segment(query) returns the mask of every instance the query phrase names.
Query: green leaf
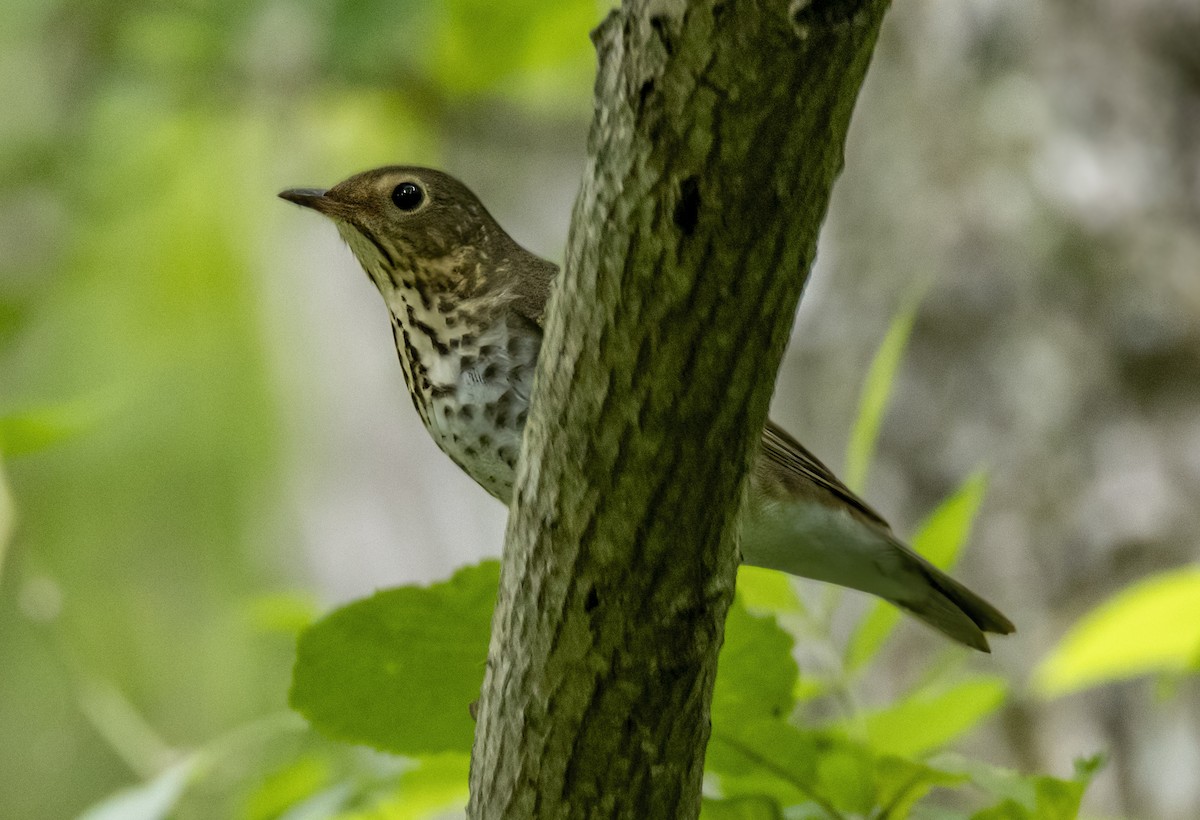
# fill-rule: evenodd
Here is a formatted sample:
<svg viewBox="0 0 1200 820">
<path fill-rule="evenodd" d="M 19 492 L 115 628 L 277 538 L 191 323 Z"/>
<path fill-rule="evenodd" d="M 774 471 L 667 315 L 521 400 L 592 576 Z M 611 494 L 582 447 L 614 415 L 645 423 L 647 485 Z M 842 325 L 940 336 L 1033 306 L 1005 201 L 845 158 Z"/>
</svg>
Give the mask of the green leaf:
<svg viewBox="0 0 1200 820">
<path fill-rule="evenodd" d="M 942 769 L 964 775 L 998 801 L 995 805 L 972 815 L 972 820 L 1011 820 L 1015 818 L 1029 818 L 1033 820 L 1074 820 L 1077 816 L 1082 798 L 1093 777 L 1105 763 L 1102 755 L 1076 761 L 1074 778 L 1062 779 L 1044 775 L 1024 775 L 1011 770 L 952 754 L 938 755 L 934 764 Z"/>
<path fill-rule="evenodd" d="M 973 524 L 986 492 L 988 476 L 982 471 L 969 476 L 959 488 L 930 514 L 919 528 L 912 542 L 913 548 L 937 567 L 948 570 L 953 567 L 968 539 Z"/>
<path fill-rule="evenodd" d="M 829 802 L 840 810 L 866 816 L 875 804 L 875 786 L 874 777 L 875 757 L 865 747 L 847 742 L 832 744 L 823 749 L 817 761 L 817 782 L 816 791 L 827 798 Z"/>
<path fill-rule="evenodd" d="M 985 494 L 987 485 L 986 472 L 977 472 L 971 476 L 933 511 L 918 528 L 912 543 L 912 548 L 942 570 L 952 568 L 966 543 Z M 900 611 L 887 602 L 877 602 L 855 631 L 848 644 L 846 654 L 846 666 L 851 671 L 860 669 L 875 656 L 900 619 Z"/>
<path fill-rule="evenodd" d="M 1034 820 L 1030 810 L 1023 805 L 1011 799 L 1006 799 L 993 806 L 970 815 L 970 820 Z"/>
<path fill-rule="evenodd" d="M 846 460 L 845 479 L 847 486 L 859 493 L 863 489 L 873 456 L 879 432 L 897 372 L 913 326 L 924 288 L 916 290 L 893 320 L 871 364 L 860 394 L 858 410 L 850 436 Z"/>
<path fill-rule="evenodd" d="M 157 776 L 141 785 L 120 791 L 88 809 L 77 820 L 165 820 L 172 815 L 173 810 L 194 774 L 201 760 L 201 756 L 193 755 L 165 769 Z"/>
<path fill-rule="evenodd" d="M 863 668 L 868 662 L 874 658 L 901 619 L 901 611 L 894 606 L 882 601 L 873 602 L 871 609 L 859 624 L 848 643 L 845 662 L 847 671 L 853 672 Z"/>
<path fill-rule="evenodd" d="M 880 820 L 909 817 L 914 806 L 935 787 L 946 787 L 965 782 L 967 778 L 960 774 L 946 772 L 930 766 L 893 756 L 885 756 L 878 759 L 875 767 L 877 816 Z"/>
<path fill-rule="evenodd" d="M 967 780 L 964 774 L 876 753 L 835 733 L 806 731 L 777 721 L 758 721 L 743 727 L 736 737 L 714 730 L 707 757 L 708 772 L 723 798 L 766 797 L 785 807 L 804 805 L 814 810 L 811 816 L 828 817 L 848 813 L 889 818 L 907 817 L 912 806 L 934 787 L 952 785 Z M 789 811 L 786 816 L 810 816 Z"/>
<path fill-rule="evenodd" d="M 467 707 L 479 697 L 487 655 L 490 622 L 499 576 L 499 564 L 494 560 L 458 571 L 450 580 L 427 587 L 404 587 L 384 591 L 334 611 L 300 634 L 290 696 L 291 705 L 329 737 L 408 755 L 470 751 L 474 729 Z"/>
<path fill-rule="evenodd" d="M 905 757 L 919 757 L 963 735 L 983 719 L 996 711 L 1003 702 L 1007 692 L 1006 681 L 997 677 L 981 677 L 937 690 L 921 690 L 888 707 L 865 716 L 866 729 L 872 747 L 879 752 Z"/>
<path fill-rule="evenodd" d="M 284 812 L 310 798 L 328 785 L 332 775 L 332 766 L 327 757 L 317 754 L 306 754 L 267 775 L 248 798 L 245 810 L 246 820 L 272 820 L 281 816 Z"/>
<path fill-rule="evenodd" d="M 752 796 L 739 798 L 722 800 L 704 798 L 700 815 L 701 820 L 783 820 L 783 813 L 779 803 L 766 796 Z"/>
<path fill-rule="evenodd" d="M 828 802 L 818 791 L 817 761 L 835 742 L 774 719 L 760 719 L 726 727 L 714 725 L 706 757 L 706 771 L 712 775 L 723 797 L 767 796 L 786 806 L 807 802 Z"/>
<path fill-rule="evenodd" d="M 769 801 L 720 807 L 732 811 L 759 811 L 769 805 L 805 805 L 822 817 L 841 812 L 864 814 L 877 805 L 888 817 L 901 817 L 935 785 L 946 785 L 963 780 L 963 776 L 885 755 L 832 733 L 805 732 L 787 723 L 799 675 L 791 655 L 792 638 L 768 616 L 756 616 L 749 613 L 741 593 L 729 613 L 713 705 L 713 733 L 705 766 L 723 798 Z M 940 733 L 950 732 L 980 712 L 979 705 L 960 693 L 961 706 L 952 692 L 941 705 L 952 709 L 953 719 L 939 725 Z M 766 594 L 759 599 L 787 603 Z"/>
<path fill-rule="evenodd" d="M 469 793 L 469 755 L 460 753 L 446 753 L 416 758 L 415 766 L 400 777 L 395 795 L 368 809 L 337 814 L 337 820 L 420 820 L 453 816 L 465 807 Z"/>
<path fill-rule="evenodd" d="M 757 718 L 787 719 L 793 703 L 792 695 L 798 675 L 798 668 L 791 654 L 794 639 L 769 616 L 753 616 L 740 601 L 735 599 L 726 619 L 724 644 L 720 655 L 711 713 L 715 729 L 736 733 L 737 727 Z"/>
<path fill-rule="evenodd" d="M 802 613 L 804 608 L 796 593 L 790 577 L 786 574 L 778 571 L 743 565 L 738 568 L 737 585 L 737 596 L 749 611 L 758 614 L 768 613 L 781 614 Z"/>
<path fill-rule="evenodd" d="M 957 772 L 968 778 L 973 784 L 982 789 L 994 798 L 999 798 L 1001 802 L 1008 802 L 1014 805 L 1032 808 L 1037 798 L 1032 777 L 1026 777 L 1017 772 L 952 753 L 935 756 L 929 763 L 944 770 Z"/>
<path fill-rule="evenodd" d="M 1149 577 L 1125 589 L 1081 619 L 1034 672 L 1033 689 L 1043 697 L 1055 697 L 1071 691 L 1107 682 L 1155 672 L 1179 672 L 1191 668 L 1200 649 L 1200 566 L 1192 566 Z"/>
<path fill-rule="evenodd" d="M 361 787 L 356 778 L 352 780 L 344 780 L 310 796 L 302 802 L 288 808 L 286 813 L 276 816 L 278 820 L 327 820 L 343 817 L 339 813 L 345 806 L 354 804 L 358 801 L 378 799 L 378 795 L 374 793 L 361 794 Z"/>
</svg>

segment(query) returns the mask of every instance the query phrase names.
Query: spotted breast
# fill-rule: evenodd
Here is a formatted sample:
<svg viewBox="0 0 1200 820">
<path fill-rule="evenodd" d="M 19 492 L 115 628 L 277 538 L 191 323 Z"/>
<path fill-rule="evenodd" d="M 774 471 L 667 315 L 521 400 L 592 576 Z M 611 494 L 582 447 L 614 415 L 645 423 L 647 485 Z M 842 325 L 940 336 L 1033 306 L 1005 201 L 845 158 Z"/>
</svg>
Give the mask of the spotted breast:
<svg viewBox="0 0 1200 820">
<path fill-rule="evenodd" d="M 470 302 L 431 309 L 400 288 L 387 294 L 394 336 L 406 382 L 418 413 L 437 445 L 489 493 L 507 504 L 511 495 L 517 458 L 529 405 L 534 371 L 542 337 L 518 315 L 474 310 Z"/>
</svg>

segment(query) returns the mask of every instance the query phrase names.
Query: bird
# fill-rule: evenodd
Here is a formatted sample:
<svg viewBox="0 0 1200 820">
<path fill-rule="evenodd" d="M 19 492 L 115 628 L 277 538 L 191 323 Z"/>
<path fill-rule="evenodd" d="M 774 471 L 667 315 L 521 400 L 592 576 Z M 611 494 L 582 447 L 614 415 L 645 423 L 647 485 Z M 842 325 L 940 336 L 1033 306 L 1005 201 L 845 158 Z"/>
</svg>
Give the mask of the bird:
<svg viewBox="0 0 1200 820">
<path fill-rule="evenodd" d="M 492 496 L 509 504 L 542 339 L 547 301 L 558 274 L 558 266 L 525 249 L 509 236 L 467 186 L 447 173 L 430 168 L 396 165 L 361 172 L 328 189 L 300 188 L 281 191 L 281 198 L 329 217 L 384 300 L 406 385 L 419 417 L 439 448 Z M 998 609 L 903 544 L 884 519 L 783 428 L 767 420 L 749 476 L 747 499 L 738 522 L 741 562 L 867 592 L 888 601 L 961 644 L 990 653 L 986 633 L 1011 634 L 1016 628 Z"/>
</svg>

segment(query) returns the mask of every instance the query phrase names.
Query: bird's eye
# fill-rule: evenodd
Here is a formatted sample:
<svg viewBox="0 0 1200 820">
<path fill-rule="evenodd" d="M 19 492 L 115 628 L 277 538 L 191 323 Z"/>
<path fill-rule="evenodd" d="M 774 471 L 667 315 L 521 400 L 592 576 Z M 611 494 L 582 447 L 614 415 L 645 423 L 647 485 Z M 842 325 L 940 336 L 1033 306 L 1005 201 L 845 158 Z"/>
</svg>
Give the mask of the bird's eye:
<svg viewBox="0 0 1200 820">
<path fill-rule="evenodd" d="M 405 182 L 396 186 L 391 194 L 391 198 L 396 207 L 403 211 L 410 212 L 419 207 L 424 199 L 424 193 L 419 186 L 411 182 Z"/>
</svg>

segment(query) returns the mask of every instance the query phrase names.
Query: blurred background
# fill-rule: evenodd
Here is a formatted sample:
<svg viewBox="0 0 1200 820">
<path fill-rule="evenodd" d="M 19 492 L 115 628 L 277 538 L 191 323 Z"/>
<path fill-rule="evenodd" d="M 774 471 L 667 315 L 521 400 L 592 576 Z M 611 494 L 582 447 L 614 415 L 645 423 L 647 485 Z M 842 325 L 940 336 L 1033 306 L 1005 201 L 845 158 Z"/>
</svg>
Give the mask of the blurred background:
<svg viewBox="0 0 1200 820">
<path fill-rule="evenodd" d="M 391 162 L 437 165 L 464 179 L 522 244 L 560 260 L 590 116 L 593 56 L 587 33 L 606 9 L 592 1 L 214 0 L 5 0 L 0 59 L 0 453 L 0 818 L 63 818 L 160 769 L 173 754 L 285 710 L 295 626 L 331 606 L 401 582 L 437 579 L 500 548 L 505 511 L 434 449 L 407 399 L 382 303 L 329 223 L 274 198 L 286 186 L 328 186 L 356 171 Z M 1013 681 L 1008 705 L 971 740 L 971 753 L 1002 765 L 1067 774 L 1073 758 L 1105 749 L 1111 758 L 1085 802 L 1093 816 L 1200 817 L 1200 686 L 1184 672 L 1103 685 L 1053 699 L 1031 693 L 1030 673 L 1081 616 L 1139 578 L 1194 563 L 1200 554 L 1200 5 L 1184 0 L 1002 2 L 998 0 L 907 0 L 891 10 L 852 128 L 846 162 L 777 391 L 774 416 L 838 468 L 864 375 L 883 336 L 912 293 L 924 288 L 867 487 L 868 497 L 904 534 L 969 474 L 986 468 L 990 486 L 959 575 L 1013 616 L 1021 631 L 975 663 Z M 890 651 L 892 674 L 870 681 L 867 696 L 887 697 L 940 649 L 927 631 L 906 624 Z"/>
</svg>

